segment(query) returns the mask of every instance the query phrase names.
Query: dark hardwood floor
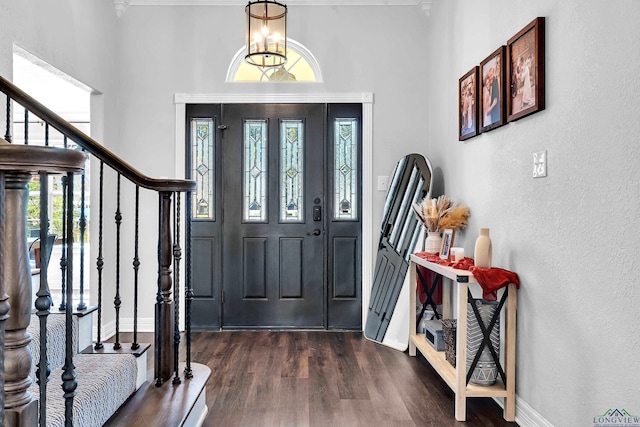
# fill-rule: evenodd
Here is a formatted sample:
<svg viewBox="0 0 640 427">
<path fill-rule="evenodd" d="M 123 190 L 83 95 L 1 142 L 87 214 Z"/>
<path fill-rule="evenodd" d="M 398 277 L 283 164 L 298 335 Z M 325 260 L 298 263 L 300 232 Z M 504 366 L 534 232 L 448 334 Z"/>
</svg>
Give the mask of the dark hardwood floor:
<svg viewBox="0 0 640 427">
<path fill-rule="evenodd" d="M 300 331 L 223 331 L 223 332 L 193 332 L 192 361 L 210 366 L 212 373 L 206 389 L 209 414 L 203 426 L 294 426 L 451 426 L 455 425 L 478 426 L 517 426 L 503 421 L 501 408 L 490 398 L 468 398 L 466 424 L 455 422 L 453 393 L 421 356 L 415 357 L 371 342 L 363 338 L 361 333 L 350 332 Z"/>
</svg>

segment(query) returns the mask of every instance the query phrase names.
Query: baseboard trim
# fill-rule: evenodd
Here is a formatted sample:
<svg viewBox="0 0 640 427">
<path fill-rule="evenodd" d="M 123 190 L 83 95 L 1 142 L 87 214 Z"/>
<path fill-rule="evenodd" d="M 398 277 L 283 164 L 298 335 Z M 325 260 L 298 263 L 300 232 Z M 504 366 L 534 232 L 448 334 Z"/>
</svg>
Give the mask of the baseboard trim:
<svg viewBox="0 0 640 427">
<path fill-rule="evenodd" d="M 103 324 L 101 335 L 101 341 L 105 341 L 114 336 L 115 334 L 115 320 L 108 322 Z M 98 326 L 94 324 L 93 329 L 93 341 L 96 342 L 97 340 L 97 328 Z"/>
<path fill-rule="evenodd" d="M 155 328 L 155 318 L 138 318 L 138 332 L 154 332 Z M 121 318 L 120 327 L 121 332 L 133 332 L 133 318 Z"/>
<path fill-rule="evenodd" d="M 516 395 L 515 404 L 516 402 L 516 411 L 515 422 L 521 427 L 555 427 L 547 420 L 526 402 Z M 504 409 L 504 398 L 493 398 L 500 407 Z"/>
<path fill-rule="evenodd" d="M 138 318 L 138 332 L 154 332 L 155 328 L 155 322 L 154 318 Z M 107 340 L 115 335 L 115 320 L 113 320 L 103 324 L 101 338 L 102 342 Z M 133 318 L 121 318 L 120 323 L 120 332 L 133 332 Z M 97 341 L 97 325 L 93 325 L 93 341 Z"/>
</svg>

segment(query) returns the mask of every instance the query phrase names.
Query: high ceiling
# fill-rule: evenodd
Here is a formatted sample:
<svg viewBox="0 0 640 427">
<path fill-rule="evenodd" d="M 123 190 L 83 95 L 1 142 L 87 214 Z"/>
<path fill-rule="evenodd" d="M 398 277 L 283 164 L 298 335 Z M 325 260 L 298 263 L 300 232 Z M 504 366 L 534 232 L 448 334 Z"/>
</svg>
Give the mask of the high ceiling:
<svg viewBox="0 0 640 427">
<path fill-rule="evenodd" d="M 429 15 L 431 8 L 432 0 L 278 0 L 289 6 L 420 6 L 424 13 Z M 199 5 L 212 6 L 243 6 L 247 4 L 247 0 L 113 0 L 119 17 L 129 6 L 195 6 Z"/>
</svg>

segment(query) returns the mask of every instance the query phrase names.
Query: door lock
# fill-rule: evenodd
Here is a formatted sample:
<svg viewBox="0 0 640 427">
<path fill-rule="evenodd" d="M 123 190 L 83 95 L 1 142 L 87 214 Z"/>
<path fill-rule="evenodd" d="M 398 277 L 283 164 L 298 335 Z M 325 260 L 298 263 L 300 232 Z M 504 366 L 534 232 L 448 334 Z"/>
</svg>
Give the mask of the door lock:
<svg viewBox="0 0 640 427">
<path fill-rule="evenodd" d="M 307 235 L 309 236 L 314 235 L 312 236 L 317 236 L 321 235 L 322 231 L 320 229 L 316 229 L 311 232 L 308 232 Z"/>
</svg>

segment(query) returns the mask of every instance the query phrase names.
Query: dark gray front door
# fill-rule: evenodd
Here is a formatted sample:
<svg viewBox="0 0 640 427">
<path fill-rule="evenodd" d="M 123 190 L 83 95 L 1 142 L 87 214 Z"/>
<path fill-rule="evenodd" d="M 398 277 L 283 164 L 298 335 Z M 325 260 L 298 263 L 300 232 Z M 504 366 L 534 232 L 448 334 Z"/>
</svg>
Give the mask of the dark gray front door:
<svg viewBox="0 0 640 427">
<path fill-rule="evenodd" d="M 187 176 L 198 181 L 198 188 L 193 199 L 192 218 L 193 326 L 199 329 L 236 328 L 320 328 L 361 329 L 361 104 L 265 104 L 199 105 L 187 105 Z"/>
<path fill-rule="evenodd" d="M 286 105 L 254 104 L 254 105 L 224 105 L 225 131 L 223 141 L 224 222 L 223 227 L 223 324 L 225 328 L 266 327 L 324 328 L 325 263 L 324 250 L 325 223 L 324 218 L 324 107 L 318 104 L 300 104 Z"/>
</svg>

